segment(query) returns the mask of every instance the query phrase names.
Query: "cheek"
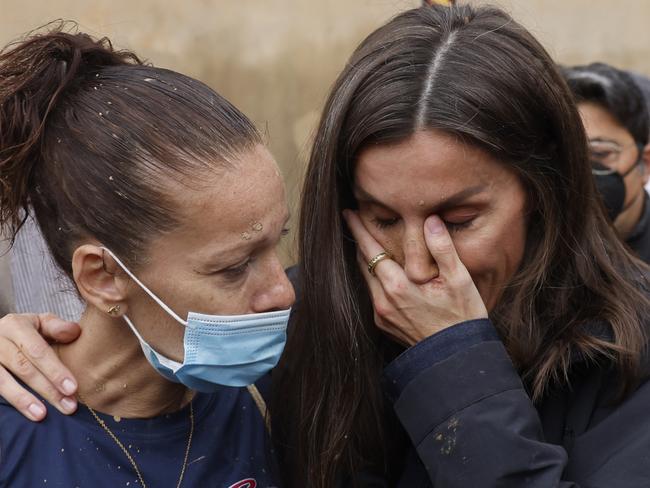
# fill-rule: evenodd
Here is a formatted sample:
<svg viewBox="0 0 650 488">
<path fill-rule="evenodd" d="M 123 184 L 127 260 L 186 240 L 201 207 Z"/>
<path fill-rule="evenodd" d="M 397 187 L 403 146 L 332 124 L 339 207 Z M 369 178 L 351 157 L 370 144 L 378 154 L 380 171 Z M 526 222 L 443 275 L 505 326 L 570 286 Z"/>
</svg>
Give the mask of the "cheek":
<svg viewBox="0 0 650 488">
<path fill-rule="evenodd" d="M 390 252 L 396 262 L 403 266 L 404 264 L 404 254 L 402 240 L 402 232 L 397 225 L 396 227 L 384 229 L 371 228 L 370 232 L 374 239 L 380 244 L 382 248 Z"/>
<path fill-rule="evenodd" d="M 403 261 L 402 238 L 402 223 L 397 223 L 396 225 L 383 228 L 378 228 L 376 224 L 365 214 L 361 212 L 360 216 L 365 228 L 376 241 L 386 250 L 391 252 L 397 262 L 402 263 Z"/>
<path fill-rule="evenodd" d="M 244 278 L 235 286 L 225 286 L 220 282 L 220 278 L 216 276 L 205 276 L 190 272 L 181 276 L 177 276 L 175 280 L 169 280 L 165 292 L 167 299 L 167 304 L 184 319 L 190 311 L 199 313 L 225 315 L 243 313 L 249 309 L 248 278 Z"/>
<path fill-rule="evenodd" d="M 454 240 L 459 257 L 468 270 L 481 295 L 489 311 L 494 308 L 500 297 L 504 287 L 517 270 L 521 262 L 525 245 L 525 222 L 520 217 L 500 219 L 498 223 L 492 223 L 488 226 L 456 236 Z"/>
<path fill-rule="evenodd" d="M 634 173 L 629 175 L 625 180 L 626 191 L 626 195 L 625 204 L 629 204 L 633 199 L 638 197 L 638 193 L 644 185 L 644 177 L 639 170 L 635 168 Z"/>
</svg>

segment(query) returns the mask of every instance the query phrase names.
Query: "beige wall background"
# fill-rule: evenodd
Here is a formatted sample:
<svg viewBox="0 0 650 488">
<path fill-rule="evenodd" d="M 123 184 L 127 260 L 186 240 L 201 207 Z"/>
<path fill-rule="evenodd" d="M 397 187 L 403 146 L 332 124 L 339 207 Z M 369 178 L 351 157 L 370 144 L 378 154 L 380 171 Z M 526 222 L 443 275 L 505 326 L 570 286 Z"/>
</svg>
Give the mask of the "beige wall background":
<svg viewBox="0 0 650 488">
<path fill-rule="evenodd" d="M 284 172 L 295 217 L 301 180 L 309 148 L 309 140 L 328 90 L 337 74 L 354 48 L 365 35 L 398 12 L 419 5 L 419 0 L 183 0 L 0 0 L 0 44 L 4 45 L 26 32 L 55 19 L 73 19 L 79 23 L 80 29 L 93 35 L 110 37 L 118 47 L 131 49 L 155 64 L 182 72 L 206 82 L 237 105 L 267 132 L 270 146 Z M 573 64 L 602 61 L 650 75 L 650 0 L 497 0 L 490 3 L 502 6 L 527 27 L 532 30 L 559 62 Z M 286 247 L 286 262 L 295 259 L 290 240 Z M 487 3 L 480 0 L 469 0 L 473 3 Z"/>
</svg>

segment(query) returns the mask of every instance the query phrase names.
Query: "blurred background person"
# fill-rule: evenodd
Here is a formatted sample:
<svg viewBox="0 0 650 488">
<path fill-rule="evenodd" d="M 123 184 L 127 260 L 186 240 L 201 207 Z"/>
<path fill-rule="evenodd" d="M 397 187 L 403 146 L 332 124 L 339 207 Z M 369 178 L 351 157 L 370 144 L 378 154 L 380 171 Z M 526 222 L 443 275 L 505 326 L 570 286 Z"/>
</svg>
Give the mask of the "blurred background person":
<svg viewBox="0 0 650 488">
<path fill-rule="evenodd" d="M 565 68 L 563 73 L 576 99 L 587 135 L 594 176 L 610 218 L 613 222 L 619 234 L 633 251 L 646 262 L 650 264 L 650 198 L 643 188 L 650 178 L 649 116 L 644 96 L 630 74 L 603 63 L 593 63 L 588 65 Z"/>
<path fill-rule="evenodd" d="M 627 72 L 631 75 L 634 81 L 641 90 L 643 94 L 649 113 L 650 118 L 650 79 L 649 77 L 634 71 Z M 647 192 L 650 193 L 650 180 L 648 180 L 645 186 Z"/>
<path fill-rule="evenodd" d="M 31 216 L 26 218 L 21 230 L 16 234 L 13 247 L 1 258 L 0 271 L 3 275 L 0 279 L 4 292 L 0 293 L 0 311 L 22 313 L 52 313 L 66 320 L 79 320 L 85 304 L 75 291 L 74 285 L 57 267 L 47 249 L 46 243 L 36 223 Z"/>
</svg>

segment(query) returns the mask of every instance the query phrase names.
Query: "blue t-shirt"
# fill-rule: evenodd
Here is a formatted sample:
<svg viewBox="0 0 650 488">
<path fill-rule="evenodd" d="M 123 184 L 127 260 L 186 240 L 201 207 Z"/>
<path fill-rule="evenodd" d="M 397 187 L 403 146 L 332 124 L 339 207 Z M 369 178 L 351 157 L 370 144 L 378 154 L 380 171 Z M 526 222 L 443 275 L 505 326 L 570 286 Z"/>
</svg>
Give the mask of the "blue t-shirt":
<svg viewBox="0 0 650 488">
<path fill-rule="evenodd" d="M 86 488 L 142 487 L 129 460 L 117 444 L 98 423 L 85 405 L 80 405 L 77 413 L 66 417 L 51 407 L 44 422 L 34 424 L 0 399 L 0 487 L 23 488 L 49 487 Z M 197 394 L 193 401 L 195 427 L 183 484 L 184 488 L 275 488 L 279 483 L 273 480 L 267 435 L 263 418 L 247 389 L 224 387 L 214 394 Z M 148 488 L 175 487 L 182 468 L 190 427 L 189 406 L 180 411 L 150 419 L 120 419 L 97 413 L 132 455 Z"/>
</svg>

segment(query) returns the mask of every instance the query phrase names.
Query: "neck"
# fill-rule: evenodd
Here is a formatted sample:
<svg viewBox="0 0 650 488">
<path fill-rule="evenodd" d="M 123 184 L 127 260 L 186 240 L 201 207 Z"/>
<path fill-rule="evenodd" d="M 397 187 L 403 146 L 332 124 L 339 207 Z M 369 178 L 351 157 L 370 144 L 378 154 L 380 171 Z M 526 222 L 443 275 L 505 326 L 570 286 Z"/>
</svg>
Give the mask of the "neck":
<svg viewBox="0 0 650 488">
<path fill-rule="evenodd" d="M 182 385 L 168 381 L 156 372 L 147 361 L 135 336 L 123 319 L 107 317 L 89 306 L 80 321 L 82 333 L 79 339 L 69 344 L 58 345 L 57 350 L 60 358 L 79 381 L 79 400 L 94 409 L 107 414 L 127 418 L 149 418 L 179 410 L 188 403 L 192 396 L 192 392 Z"/>
</svg>

